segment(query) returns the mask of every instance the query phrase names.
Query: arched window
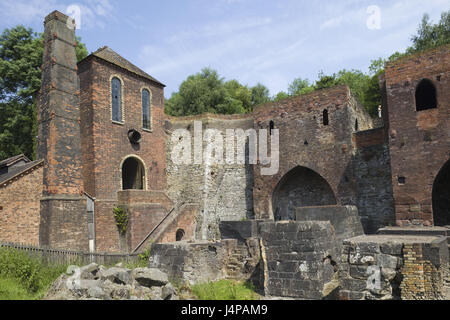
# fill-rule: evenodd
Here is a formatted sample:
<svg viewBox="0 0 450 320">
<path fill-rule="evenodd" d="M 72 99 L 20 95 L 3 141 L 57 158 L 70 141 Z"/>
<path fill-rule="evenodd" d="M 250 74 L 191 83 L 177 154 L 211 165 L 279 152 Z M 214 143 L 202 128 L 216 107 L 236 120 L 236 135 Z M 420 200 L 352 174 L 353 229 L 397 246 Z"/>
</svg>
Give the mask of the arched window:
<svg viewBox="0 0 450 320">
<path fill-rule="evenodd" d="M 184 230 L 182 229 L 178 229 L 176 232 L 176 241 L 181 241 L 183 238 L 185 234 Z"/>
<path fill-rule="evenodd" d="M 122 84 L 119 78 L 115 77 L 111 79 L 111 84 L 112 106 L 112 120 L 114 121 L 121 122 L 123 121 L 122 116 Z"/>
<path fill-rule="evenodd" d="M 272 131 L 274 128 L 274 122 L 272 119 L 269 124 L 269 126 L 270 132 L 269 130 L 270 135 L 272 135 Z"/>
<path fill-rule="evenodd" d="M 323 125 L 327 126 L 328 124 L 329 126 L 329 121 L 328 110 L 326 109 L 324 110 L 323 111 Z"/>
<path fill-rule="evenodd" d="M 142 125 L 144 129 L 146 129 L 150 130 L 151 129 L 150 120 L 151 115 L 150 114 L 150 94 L 149 90 L 143 88 L 142 93 Z"/>
<path fill-rule="evenodd" d="M 145 169 L 143 163 L 137 158 L 133 157 L 129 157 L 123 162 L 122 167 L 122 189 L 125 190 L 132 189 L 145 190 Z"/>
<path fill-rule="evenodd" d="M 416 110 L 421 111 L 434 108 L 437 108 L 436 89 L 434 85 L 431 81 L 427 79 L 423 79 L 419 84 L 416 89 L 415 95 L 416 103 Z"/>
</svg>

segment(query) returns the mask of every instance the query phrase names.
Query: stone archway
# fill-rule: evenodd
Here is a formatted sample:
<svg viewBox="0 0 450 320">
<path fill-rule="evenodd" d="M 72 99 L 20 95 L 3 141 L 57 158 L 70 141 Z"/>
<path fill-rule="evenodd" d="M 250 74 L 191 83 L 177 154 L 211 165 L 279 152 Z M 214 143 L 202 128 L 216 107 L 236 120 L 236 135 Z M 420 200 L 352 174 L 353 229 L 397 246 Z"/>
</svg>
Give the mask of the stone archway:
<svg viewBox="0 0 450 320">
<path fill-rule="evenodd" d="M 336 205 L 337 203 L 333 190 L 326 180 L 316 172 L 306 167 L 297 166 L 282 177 L 274 191 L 272 199 L 272 206 L 275 220 L 295 220 L 295 208 L 300 207 L 319 206 Z"/>
<path fill-rule="evenodd" d="M 136 157 L 131 156 L 125 159 L 122 164 L 121 168 L 122 178 L 122 190 L 134 189 L 141 190 L 146 190 L 145 186 L 146 182 L 145 173 L 146 172 L 145 167 L 142 161 Z"/>
<path fill-rule="evenodd" d="M 450 225 L 450 160 L 448 160 L 441 169 L 435 179 L 433 184 L 432 199 L 433 213 L 434 225 L 441 226 Z"/>
</svg>

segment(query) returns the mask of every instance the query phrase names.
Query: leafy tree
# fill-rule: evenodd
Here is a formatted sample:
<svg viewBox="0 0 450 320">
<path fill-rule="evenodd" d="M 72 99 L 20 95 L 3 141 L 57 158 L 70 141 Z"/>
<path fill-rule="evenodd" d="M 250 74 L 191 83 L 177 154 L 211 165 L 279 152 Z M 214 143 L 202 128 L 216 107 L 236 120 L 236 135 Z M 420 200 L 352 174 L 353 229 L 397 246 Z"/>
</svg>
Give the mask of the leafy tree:
<svg viewBox="0 0 450 320">
<path fill-rule="evenodd" d="M 320 89 L 329 88 L 338 85 L 338 82 L 335 75 L 334 74 L 329 76 L 324 74 L 323 71 L 320 71 L 319 74 L 319 79 L 315 84 L 316 89 Z"/>
<path fill-rule="evenodd" d="M 13 28 L 4 30 L 0 37 L 0 152 L 0 160 L 23 152 L 27 157 L 34 158 L 35 148 L 35 138 L 37 133 L 36 112 L 36 98 L 41 82 L 41 70 L 43 50 L 43 34 L 37 34 L 29 28 L 19 25 Z M 86 46 L 77 37 L 77 59 L 80 60 L 87 56 Z"/>
<path fill-rule="evenodd" d="M 290 96 L 294 96 L 306 94 L 315 90 L 314 86 L 310 84 L 310 83 L 308 79 L 297 78 L 293 80 L 293 82 L 289 85 L 288 89 L 288 93 Z"/>
<path fill-rule="evenodd" d="M 442 13 L 440 21 L 436 24 L 432 24 L 428 14 L 424 14 L 424 15 L 418 29 L 417 34 L 412 36 L 411 40 L 413 44 L 406 51 L 408 54 L 422 51 L 427 50 L 432 48 L 450 43 L 450 10 Z"/>
<path fill-rule="evenodd" d="M 252 97 L 251 99 L 252 103 L 252 107 L 269 102 L 271 100 L 270 97 L 270 93 L 268 88 L 259 82 L 257 85 L 251 88 L 250 87 Z"/>
<path fill-rule="evenodd" d="M 252 111 L 252 91 L 246 86 L 241 85 L 237 80 L 231 80 L 223 84 L 227 92 L 228 96 L 232 99 L 237 100 L 232 104 L 236 103 L 240 105 L 238 109 L 244 111 L 238 113 L 247 113 Z M 235 110 L 232 108 L 228 111 Z"/>
<path fill-rule="evenodd" d="M 280 92 L 273 97 L 273 101 L 278 101 L 283 100 L 290 97 L 289 94 L 283 91 Z"/>
</svg>

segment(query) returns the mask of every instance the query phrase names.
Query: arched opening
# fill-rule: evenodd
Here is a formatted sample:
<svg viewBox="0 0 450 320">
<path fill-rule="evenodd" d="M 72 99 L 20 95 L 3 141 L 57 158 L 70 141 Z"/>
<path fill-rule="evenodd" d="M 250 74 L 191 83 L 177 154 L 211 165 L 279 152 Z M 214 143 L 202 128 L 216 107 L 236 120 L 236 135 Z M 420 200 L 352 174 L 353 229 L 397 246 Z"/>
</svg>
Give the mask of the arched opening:
<svg viewBox="0 0 450 320">
<path fill-rule="evenodd" d="M 176 240 L 177 242 L 182 240 L 185 234 L 185 231 L 182 229 L 178 229 L 176 232 Z"/>
<path fill-rule="evenodd" d="M 295 207 L 317 206 L 336 205 L 337 203 L 333 190 L 326 180 L 317 173 L 309 168 L 298 166 L 287 173 L 280 181 L 274 191 L 272 201 L 272 206 L 275 220 L 295 220 Z"/>
<path fill-rule="evenodd" d="M 145 185 L 145 169 L 143 163 L 137 158 L 133 157 L 129 157 L 123 162 L 122 167 L 122 190 L 134 189 L 143 190 Z"/>
<path fill-rule="evenodd" d="M 450 159 L 441 169 L 435 179 L 433 186 L 432 197 L 433 213 L 434 225 L 439 226 L 443 226 L 450 225 Z"/>
<path fill-rule="evenodd" d="M 355 131 L 358 131 L 359 130 L 359 126 L 358 119 L 356 119 L 355 122 Z"/>
<path fill-rule="evenodd" d="M 324 110 L 323 111 L 323 125 L 327 126 L 328 124 L 329 126 L 329 119 L 328 110 L 326 109 Z"/>
<path fill-rule="evenodd" d="M 437 108 L 437 104 L 436 89 L 434 85 L 431 81 L 427 79 L 423 79 L 418 85 L 416 89 L 415 95 L 416 103 L 416 110 L 421 111 L 434 108 Z"/>
<path fill-rule="evenodd" d="M 269 124 L 269 131 L 270 135 L 272 135 L 272 131 L 274 128 L 274 122 L 272 119 Z"/>
</svg>

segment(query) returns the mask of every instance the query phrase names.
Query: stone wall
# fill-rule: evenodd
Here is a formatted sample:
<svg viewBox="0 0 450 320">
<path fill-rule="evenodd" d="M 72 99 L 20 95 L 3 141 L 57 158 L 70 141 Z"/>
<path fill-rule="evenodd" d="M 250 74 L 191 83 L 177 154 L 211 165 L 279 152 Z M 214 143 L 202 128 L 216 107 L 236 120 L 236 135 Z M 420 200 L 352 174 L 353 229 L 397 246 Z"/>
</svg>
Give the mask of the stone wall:
<svg viewBox="0 0 450 320">
<path fill-rule="evenodd" d="M 253 217 L 253 200 L 252 196 L 253 180 L 252 166 L 234 163 L 230 164 L 225 163 L 206 163 L 204 156 L 201 164 L 175 164 L 172 159 L 172 153 L 179 140 L 171 141 L 171 134 L 178 129 L 187 129 L 191 134 L 192 139 L 191 148 L 192 155 L 194 150 L 194 120 L 202 123 L 202 134 L 208 129 L 216 129 L 220 131 L 224 139 L 224 145 L 223 152 L 226 153 L 225 142 L 226 129 L 241 129 L 246 130 L 253 127 L 253 121 L 245 115 L 227 116 L 205 115 L 197 117 L 191 117 L 171 118 L 167 125 L 167 131 L 169 136 L 167 146 L 167 173 L 168 195 L 177 204 L 191 203 L 200 205 L 197 217 L 195 239 L 212 240 L 220 238 L 218 225 L 221 220 L 240 220 Z M 206 143 L 204 139 L 203 144 L 203 153 L 206 149 Z"/>
<path fill-rule="evenodd" d="M 443 237 L 421 236 L 382 235 L 378 236 L 361 236 L 344 241 L 341 261 L 347 261 L 340 266 L 339 276 L 341 289 L 340 294 L 340 299 L 357 300 L 389 300 L 394 299 L 435 300 L 444 298 L 444 286 L 445 280 L 448 275 L 448 256 L 447 239 Z"/>
<path fill-rule="evenodd" d="M 43 162 L 42 162 L 20 175 L 11 182 L 0 186 L 0 240 L 8 242 L 25 243 L 33 245 L 39 245 L 40 202 L 42 194 Z"/>
<path fill-rule="evenodd" d="M 342 242 L 346 239 L 365 234 L 358 214 L 358 210 L 356 206 L 323 206 L 321 207 L 299 207 L 295 208 L 296 217 L 296 221 L 329 221 L 333 227 L 337 243 L 336 245 L 340 252 Z"/>
<path fill-rule="evenodd" d="M 389 146 L 379 138 L 384 136 L 384 128 L 374 130 L 371 130 L 370 134 L 363 132 L 360 136 L 359 132 L 356 137 L 359 148 L 356 151 L 354 159 L 354 168 L 356 180 L 357 201 L 356 202 L 363 227 L 366 234 L 375 234 L 379 228 L 391 225 L 395 225 L 394 204 L 391 176 Z"/>
<path fill-rule="evenodd" d="M 328 221 L 311 221 L 307 222 L 287 221 L 280 222 L 260 222 L 260 234 L 262 241 L 262 255 L 265 267 L 265 295 L 270 296 L 289 297 L 303 299 L 321 299 L 327 296 L 337 288 L 337 272 L 335 268 L 338 255 L 337 241 L 334 233 L 334 229 Z"/>
<path fill-rule="evenodd" d="M 243 242 L 236 239 L 230 239 L 217 242 L 199 242 L 191 243 L 184 241 L 173 243 L 163 243 L 154 244 L 151 250 L 148 267 L 151 268 L 158 268 L 168 274 L 169 278 L 176 282 L 188 282 L 192 284 L 223 279 L 249 280 L 255 282 L 257 286 L 260 285 L 261 270 L 260 269 L 260 248 L 258 239 L 248 239 Z"/>
</svg>

